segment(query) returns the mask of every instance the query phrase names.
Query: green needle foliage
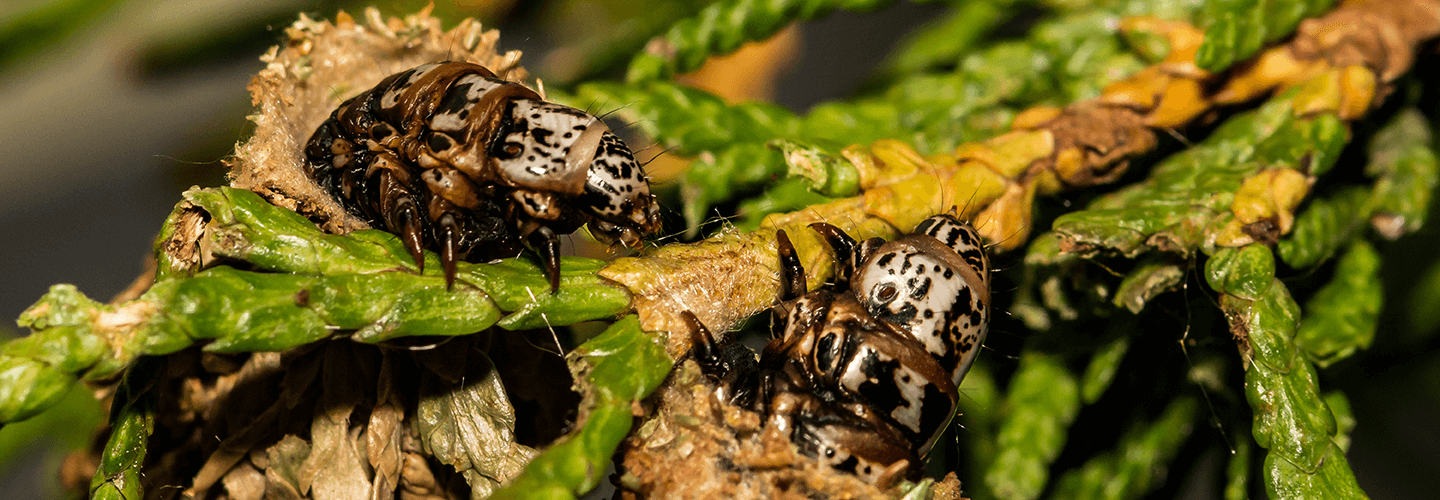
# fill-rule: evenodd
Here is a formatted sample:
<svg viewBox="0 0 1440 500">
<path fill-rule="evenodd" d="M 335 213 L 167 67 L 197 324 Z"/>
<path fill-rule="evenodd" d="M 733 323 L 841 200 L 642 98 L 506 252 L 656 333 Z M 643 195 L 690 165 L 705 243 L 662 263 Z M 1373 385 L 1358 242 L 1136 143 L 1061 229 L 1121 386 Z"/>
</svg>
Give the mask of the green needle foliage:
<svg viewBox="0 0 1440 500">
<path fill-rule="evenodd" d="M 1152 423 L 1134 425 L 1120 438 L 1114 450 L 1090 460 L 1080 468 L 1069 471 L 1058 482 L 1054 498 L 1118 500 L 1140 498 L 1153 487 L 1155 482 L 1164 477 L 1164 468 L 1155 465 L 1168 463 L 1189 435 L 1199 410 L 1199 403 L 1191 397 L 1181 397 L 1171 402 L 1161 417 Z"/>
<path fill-rule="evenodd" d="M 666 55 L 643 53 L 631 61 L 626 78 L 628 82 L 635 83 L 669 78 L 676 74 L 696 70 L 709 56 L 733 52 L 745 42 L 766 39 L 793 21 L 811 20 L 827 15 L 837 9 L 861 11 L 877 9 L 892 4 L 894 0 L 777 0 L 762 2 L 742 0 L 724 0 L 708 6 L 696 16 L 679 21 L 662 38 Z"/>
<path fill-rule="evenodd" d="M 279 351 L 312 343 L 340 331 L 353 330 L 352 340 L 374 343 L 405 336 L 466 335 L 494 325 L 509 329 L 562 326 L 588 320 L 614 318 L 629 307 L 629 293 L 595 275 L 602 261 L 578 258 L 562 258 L 562 285 L 558 293 L 550 294 L 546 277 L 536 264 L 514 258 L 491 264 L 459 264 L 455 289 L 447 292 L 437 256 L 428 253 L 425 273 L 416 275 L 414 264 L 395 235 L 371 229 L 346 236 L 326 235 L 299 214 L 273 206 L 247 190 L 219 188 L 187 192 L 187 202 L 204 209 L 215 228 L 205 238 L 214 255 L 248 262 L 257 271 L 218 266 L 185 277 L 183 271 L 162 272 L 158 281 L 143 296 L 125 304 L 103 305 L 87 298 L 70 285 L 57 285 L 21 316 L 20 323 L 35 333 L 0 346 L 0 374 L 12 381 L 0 385 L 0 423 L 28 418 L 59 400 L 78 378 L 103 380 L 121 373 L 141 356 L 170 354 L 201 341 L 209 352 Z"/>
<path fill-rule="evenodd" d="M 89 493 L 90 497 L 97 500 L 125 500 L 144 497 L 141 488 L 142 468 L 147 451 L 146 441 L 153 432 L 157 405 L 155 393 L 147 386 L 160 375 L 159 362 L 152 359 L 137 365 L 127 375 L 117 389 L 114 402 L 118 410 L 111 412 L 110 424 L 113 430 L 101 456 L 100 464 L 91 483 Z"/>
<path fill-rule="evenodd" d="M 1323 368 L 1370 346 L 1376 333 L 1377 321 L 1382 303 L 1382 290 L 1379 278 L 1380 257 L 1374 247 L 1363 240 L 1356 240 L 1338 261 L 1334 279 L 1318 291 L 1303 308 L 1310 312 L 1302 321 L 1296 334 L 1295 344 L 1319 366 Z"/>
<path fill-rule="evenodd" d="M 1286 168 L 1301 170 L 1312 175 L 1319 175 L 1330 169 L 1338 159 L 1348 134 L 1343 123 L 1331 115 L 1303 118 L 1295 116 L 1290 101 L 1295 91 L 1273 100 L 1257 110 L 1230 119 L 1213 132 L 1205 141 L 1167 159 L 1155 167 L 1148 179 L 1098 200 L 1087 210 L 1069 213 L 1056 219 L 1054 229 L 1077 244 L 1112 250 L 1131 257 L 1156 249 L 1188 253 L 1197 250 L 1231 218 L 1230 207 L 1245 180 L 1263 169 Z"/>
<path fill-rule="evenodd" d="M 1330 441 L 1337 431 L 1335 418 L 1319 393 L 1315 369 L 1301 354 L 1293 341 L 1300 318 L 1300 310 L 1283 283 L 1274 278 L 1274 254 L 1264 246 L 1252 245 L 1239 249 L 1228 249 L 1217 253 L 1205 267 L 1212 287 L 1223 293 L 1220 305 L 1245 325 L 1250 365 L 1246 372 L 1246 396 L 1255 412 L 1252 431 L 1258 445 L 1271 450 L 1266 457 L 1266 486 L 1270 491 L 1293 489 L 1298 492 L 1309 486 L 1325 486 L 1335 497 L 1356 498 L 1362 496 L 1347 463 L 1337 458 L 1344 454 L 1332 451 Z M 1326 490 L 1309 490 L 1314 494 L 1323 494 Z"/>
<path fill-rule="evenodd" d="M 1397 100 L 1355 123 L 1306 105 L 1306 88 L 1293 88 L 1258 102 L 1215 110 L 1172 135 L 1182 138 L 1133 161 L 1117 187 L 1097 186 L 1025 208 L 1038 233 L 1023 256 L 998 256 L 989 351 L 962 382 L 954 449 L 937 445 L 928 472 L 956 472 L 972 499 L 1140 498 L 1174 481 L 1190 450 L 1225 445 L 1232 453 L 1214 480 L 1226 498 L 1366 498 L 1345 456 L 1353 429 L 1367 423 L 1327 376 L 1384 341 L 1386 243 L 1423 230 L 1440 172 L 1431 131 L 1433 74 L 1398 81 Z M 454 438 L 472 427 L 512 433 L 515 417 L 496 371 L 467 388 L 420 401 L 422 447 L 480 491 L 498 498 L 573 498 L 595 488 L 636 422 L 639 403 L 663 383 L 675 362 L 661 332 L 644 332 L 631 290 L 600 277 L 605 260 L 563 258 L 559 291 L 551 295 L 545 275 L 528 257 L 459 266 L 453 289 L 448 289 L 434 253 L 417 266 L 396 236 L 378 230 L 328 235 L 307 219 L 240 189 L 189 190 L 160 231 L 156 283 L 133 301 L 103 305 L 68 285 L 56 285 L 18 320 L 32 335 L 0 345 L 0 424 L 23 420 L 61 402 L 79 382 L 119 381 L 110 416 L 111 432 L 89 493 L 96 498 L 139 498 L 148 437 L 157 427 L 157 392 L 146 384 L 158 377 L 161 358 L 196 346 L 208 353 L 291 351 L 337 337 L 390 349 L 416 336 L 456 338 L 489 329 L 528 330 L 600 320 L 613 322 L 565 355 L 581 400 L 575 425 L 547 447 L 473 451 Z M 688 237 L 698 236 L 711 213 L 736 221 L 724 230 L 753 231 L 771 214 L 802 211 L 868 194 L 854 156 L 879 139 L 898 140 L 942 165 L 957 147 L 1006 133 L 1020 112 L 1096 98 L 1109 85 L 1166 60 L 1172 49 L 1165 35 L 1116 30 L 1124 16 L 1150 16 L 1194 24 L 1205 31 L 1195 65 L 1213 73 L 1241 64 L 1292 34 L 1303 19 L 1326 14 L 1334 0 L 1084 1 L 961 1 L 909 37 L 872 76 L 866 93 L 799 113 L 766 103 L 733 103 L 672 81 L 712 57 L 837 10 L 864 12 L 893 4 L 884 0 L 726 0 L 693 9 L 639 54 L 607 48 L 577 75 L 619 74 L 629 55 L 625 81 L 580 81 L 549 95 L 572 106 L 615 113 L 668 153 L 694 160 L 677 183 Z M 532 454 L 508 485 L 490 476 Z M 270 450 L 276 457 L 309 446 L 293 438 Z M 903 494 L 918 499 L 939 484 L 928 478 Z M 1024 33 L 994 40 L 1001 26 L 1025 26 Z M 183 240 L 198 219 L 204 222 L 199 242 Z M 460 421 L 468 407 L 479 407 L 481 423 Z M 1434 271 L 1419 290 L 1440 288 Z M 1184 331 L 1157 341 L 1150 332 Z M 1095 417 L 1125 407 L 1122 418 Z M 637 40 L 610 37 L 633 50 Z M 1184 364 L 1156 360 L 1183 354 Z"/>
<path fill-rule="evenodd" d="M 1049 466 L 1059 453 L 1065 441 L 1066 431 L 1081 407 L 1078 378 L 1053 357 L 1032 353 L 1021 359 L 1020 366 L 1012 381 L 1004 405 L 1009 410 L 996 436 L 997 453 L 984 477 L 986 485 L 1000 499 L 1036 499 L 1047 483 Z"/>
<path fill-rule="evenodd" d="M 1196 56 L 1196 63 L 1200 68 L 1210 71 L 1221 71 L 1238 62 L 1255 55 L 1266 45 L 1289 35 L 1303 19 L 1320 15 L 1329 10 L 1335 0 L 1207 0 L 1202 12 L 1201 25 L 1206 27 L 1205 39 Z"/>
<path fill-rule="evenodd" d="M 607 464 L 622 440 L 629 434 L 634 419 L 631 408 L 657 387 L 669 372 L 672 362 L 656 338 L 642 331 L 636 317 L 630 316 L 617 322 L 599 336 L 583 345 L 570 356 L 571 363 L 585 376 L 586 400 L 582 405 L 589 411 L 580 428 L 563 438 L 533 460 L 521 475 L 508 487 L 498 492 L 494 498 L 567 498 L 591 490 L 603 479 Z"/>
<path fill-rule="evenodd" d="M 768 212 L 745 212 L 755 218 L 817 201 L 802 194 L 787 196 L 761 188 L 787 175 L 786 163 L 770 141 L 779 139 L 822 147 L 834 153 L 841 146 L 891 138 L 907 139 L 922 153 L 946 153 L 962 142 L 982 139 L 1005 130 L 1018 110 L 1036 104 L 1062 104 L 1096 96 L 1104 86 L 1142 67 L 1148 54 L 1114 31 L 1117 9 L 1128 15 L 1165 15 L 1183 19 L 1193 15 L 1194 5 L 1179 2 L 1122 2 L 1121 8 L 1086 6 L 1070 10 L 1060 17 L 1041 21 L 1024 40 L 998 42 L 969 51 L 981 20 L 999 18 L 1010 9 L 1007 3 L 959 2 L 948 22 L 938 23 L 896 53 L 899 62 L 918 66 L 899 74 L 876 95 L 819 105 L 803 117 L 766 103 L 726 104 L 716 96 L 660 79 L 681 72 L 697 69 L 706 56 L 733 51 L 741 42 L 772 34 L 782 26 L 767 21 L 782 13 L 792 20 L 810 19 L 835 9 L 860 10 L 877 8 L 890 2 L 720 2 L 709 7 L 699 16 L 678 24 L 664 39 L 675 53 L 665 55 L 643 54 L 632 61 L 627 84 L 601 82 L 581 84 L 573 95 L 553 94 L 558 100 L 582 107 L 612 109 L 627 122 L 633 122 L 672 154 L 697 157 L 681 179 L 682 213 L 692 236 L 710 208 L 739 198 L 759 197 L 749 208 L 765 208 Z M 919 42 L 946 39 L 943 48 Z"/>
<path fill-rule="evenodd" d="M 1277 250 L 1282 260 L 1291 267 L 1302 268 L 1312 267 L 1325 261 L 1345 242 L 1350 240 L 1368 221 L 1367 205 L 1372 198 L 1371 193 L 1363 187 L 1351 187 L 1331 196 L 1315 199 L 1306 210 L 1297 217 L 1295 229 L 1291 236 L 1278 243 Z"/>
</svg>

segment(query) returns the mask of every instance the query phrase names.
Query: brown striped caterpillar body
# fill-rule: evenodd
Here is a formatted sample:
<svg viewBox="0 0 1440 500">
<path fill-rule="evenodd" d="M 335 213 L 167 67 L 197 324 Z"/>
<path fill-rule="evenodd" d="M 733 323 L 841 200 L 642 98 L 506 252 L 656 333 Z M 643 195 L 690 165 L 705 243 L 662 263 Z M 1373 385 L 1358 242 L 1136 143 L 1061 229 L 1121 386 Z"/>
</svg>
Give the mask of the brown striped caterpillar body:
<svg viewBox="0 0 1440 500">
<path fill-rule="evenodd" d="M 781 303 L 775 307 L 774 338 L 764 349 L 756 366 L 726 355 L 693 314 L 685 314 L 692 327 L 693 355 L 704 371 L 720 383 L 716 393 L 722 400 L 757 411 L 769 424 L 785 430 L 801 452 L 882 487 L 919 473 L 920 463 L 953 416 L 958 399 L 957 387 L 973 362 L 989 326 L 989 262 L 975 228 L 949 215 L 937 215 L 922 222 L 914 232 L 888 243 L 876 238 L 858 243 L 839 229 L 824 223 L 811 224 L 833 248 L 839 267 L 836 282 L 806 294 L 804 270 L 784 231 L 777 233 L 781 273 Z"/>
<path fill-rule="evenodd" d="M 316 131 L 305 145 L 308 174 L 352 213 L 376 227 L 399 235 L 418 266 L 423 266 L 423 251 L 428 248 L 438 252 L 448 283 L 453 283 L 456 261 L 501 258 L 523 246 L 539 254 L 554 291 L 559 282 L 558 234 L 567 234 L 588 223 L 591 233 L 602 242 L 636 246 L 642 237 L 658 230 L 657 206 L 644 171 L 626 145 L 598 118 L 577 109 L 545 101 L 540 95 L 519 83 L 503 80 L 482 66 L 461 62 L 430 63 L 389 76 L 374 87 L 342 103 Z"/>
</svg>

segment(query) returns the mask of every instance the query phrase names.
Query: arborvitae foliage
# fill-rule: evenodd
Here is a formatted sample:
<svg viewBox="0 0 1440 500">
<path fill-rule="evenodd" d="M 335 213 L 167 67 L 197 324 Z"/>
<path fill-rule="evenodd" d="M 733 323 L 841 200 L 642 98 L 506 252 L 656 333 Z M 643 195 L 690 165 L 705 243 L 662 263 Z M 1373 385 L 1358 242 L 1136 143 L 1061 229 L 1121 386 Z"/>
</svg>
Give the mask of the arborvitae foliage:
<svg viewBox="0 0 1440 500">
<path fill-rule="evenodd" d="M 1219 440 L 1229 452 L 1217 487 L 1228 498 L 1364 498 L 1344 454 L 1357 419 L 1325 374 L 1384 339 L 1383 309 L 1412 299 L 1385 301 L 1384 267 L 1430 264 L 1386 261 L 1387 249 L 1418 244 L 1440 170 L 1431 132 L 1436 110 L 1435 73 L 1410 71 L 1440 28 L 1440 4 L 1432 0 L 1316 1 L 969 1 L 912 35 L 875 75 L 870 92 L 798 114 L 764 102 L 734 104 L 673 80 L 712 58 L 836 10 L 871 11 L 892 1 L 719 1 L 676 23 L 628 62 L 584 72 L 624 79 L 578 81 L 547 96 L 581 107 L 607 102 L 646 139 L 691 162 L 668 196 L 679 215 L 667 232 L 686 236 L 617 260 L 565 258 L 558 294 L 528 257 L 460 266 L 455 288 L 448 291 L 433 253 L 420 273 L 395 235 L 369 229 L 331 235 L 283 205 L 305 209 L 285 192 L 222 187 L 190 190 L 160 231 L 155 282 L 129 301 L 103 305 L 59 284 L 19 318 L 32 335 L 0 345 L 0 422 L 23 421 L 58 403 L 77 382 L 111 386 L 110 431 L 90 492 L 100 498 L 137 498 L 161 476 L 200 495 L 261 480 L 266 492 L 318 498 L 358 491 L 538 498 L 565 498 L 595 489 L 626 437 L 665 435 L 678 447 L 709 424 L 659 413 L 647 395 L 705 382 L 679 368 L 691 341 L 683 310 L 718 332 L 737 327 L 777 301 L 775 231 L 787 230 L 815 288 L 831 275 L 832 255 L 806 225 L 826 220 L 859 239 L 903 235 L 925 217 L 954 207 L 982 231 L 1000 262 L 990 349 L 964 382 L 955 435 L 938 444 L 926 469 L 937 479 L 954 471 L 969 498 L 1134 498 L 1173 492 L 1180 470 Z M 516 408 L 551 404 L 497 354 L 506 337 L 519 345 L 553 337 L 572 375 L 580 406 L 542 442 L 521 443 Z M 331 25 L 302 18 L 272 63 L 302 81 L 321 67 L 311 56 L 286 58 L 341 26 L 407 43 L 433 36 L 425 16 L 388 20 L 371 11 L 363 24 L 344 14 Z M 205 412 L 183 407 L 196 394 L 175 389 L 186 376 L 222 394 L 264 386 L 255 420 L 225 428 L 220 444 L 188 442 L 171 430 Z M 942 496 L 954 493 L 954 480 L 901 485 L 892 495 Z M 992 40 L 986 29 L 1030 15 L 1021 36 Z M 613 478 L 621 487 L 644 492 L 647 471 L 630 470 Z M 727 210 L 744 216 L 732 224 L 706 220 Z M 251 142 L 239 163 L 266 161 Z M 188 470 L 179 450 L 203 450 Z"/>
</svg>

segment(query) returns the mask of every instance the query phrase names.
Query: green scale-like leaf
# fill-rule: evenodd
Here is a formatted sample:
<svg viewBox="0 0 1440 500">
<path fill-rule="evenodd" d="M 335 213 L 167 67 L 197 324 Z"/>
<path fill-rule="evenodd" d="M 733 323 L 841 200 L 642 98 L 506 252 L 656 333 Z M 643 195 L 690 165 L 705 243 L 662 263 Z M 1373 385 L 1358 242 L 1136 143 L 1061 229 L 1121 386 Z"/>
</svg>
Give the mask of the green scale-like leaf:
<svg viewBox="0 0 1440 500">
<path fill-rule="evenodd" d="M 1001 499 L 1036 499 L 1046 484 L 1049 466 L 1064 444 L 1068 428 L 1079 411 L 1080 399 L 1078 381 L 1059 359 L 1049 355 L 1032 352 L 1022 356 L 1019 370 L 1015 375 L 1004 404 L 1006 415 L 996 437 L 997 452 L 984 477 L 985 484 Z"/>
<path fill-rule="evenodd" d="M 1097 200 L 1086 210 L 1066 214 L 1056 219 L 1054 229 L 1064 237 L 1084 246 L 1111 249 L 1132 257 L 1153 248 L 1184 253 L 1195 251 L 1231 217 L 1229 207 L 1245 179 L 1265 168 L 1293 168 L 1316 176 L 1332 167 L 1349 134 L 1343 123 L 1329 114 L 1304 119 L 1294 117 L 1290 104 L 1291 92 L 1271 101 L 1258 110 L 1231 118 L 1203 142 L 1167 159 L 1155 167 L 1148 179 Z"/>
<path fill-rule="evenodd" d="M 714 94 L 667 81 L 652 81 L 632 84 L 608 82 L 594 82 L 579 86 L 573 95 L 553 94 L 551 98 L 573 105 L 604 110 L 614 109 L 621 116 L 634 121 L 635 125 L 662 145 L 680 154 L 692 155 L 707 151 L 718 152 L 739 143 L 762 143 L 777 137 L 792 135 L 798 130 L 795 115 L 775 105 L 766 103 L 728 104 Z"/>
<path fill-rule="evenodd" d="M 1226 470 L 1227 479 L 1224 494 L 1224 500 L 1245 500 L 1249 498 L 1248 492 L 1251 479 L 1250 466 L 1253 446 L 1250 440 L 1241 439 L 1236 442 L 1234 454 L 1230 457 Z"/>
<path fill-rule="evenodd" d="M 1366 167 L 1366 174 L 1377 179 L 1372 199 L 1373 207 L 1377 214 L 1393 219 L 1399 224 L 1397 230 L 1385 235 L 1390 238 L 1416 231 L 1425 221 L 1440 173 L 1440 162 L 1433 148 L 1430 124 L 1418 109 L 1408 108 L 1397 115 L 1387 126 L 1377 133 L 1370 146 L 1370 161 Z"/>
<path fill-rule="evenodd" d="M 1206 27 L 1205 38 L 1196 55 L 1196 64 L 1207 71 L 1221 71 L 1235 63 L 1249 58 L 1258 53 L 1263 46 L 1289 35 L 1304 18 L 1316 16 L 1329 10 L 1335 0 L 1207 0 L 1202 11 L 1202 25 Z"/>
<path fill-rule="evenodd" d="M 884 66 L 886 72 L 895 75 L 916 74 L 936 67 L 954 63 L 974 45 L 981 40 L 1001 21 L 1008 17 L 1015 3 L 1030 3 L 1002 1 L 957 1 L 955 6 L 943 16 L 932 21 L 908 36 L 895 51 L 890 54 Z"/>
<path fill-rule="evenodd" d="M 157 403 L 155 394 L 148 385 L 160 376 L 160 368 L 164 363 L 158 359 L 152 358 L 146 362 L 138 364 L 126 376 L 124 381 L 118 387 L 112 404 L 116 405 L 110 416 L 111 434 L 100 456 L 100 463 L 90 484 L 89 497 L 98 500 L 130 500 L 144 497 L 141 482 L 141 469 L 147 453 L 147 442 L 154 428 Z"/>
<path fill-rule="evenodd" d="M 1185 275 L 1185 270 L 1180 265 L 1163 258 L 1152 258 L 1142 262 L 1125 277 L 1116 292 L 1112 302 L 1118 307 L 1124 307 L 1137 314 L 1142 310 L 1150 298 L 1170 290 L 1181 283 Z"/>
<path fill-rule="evenodd" d="M 679 21 L 663 36 L 664 48 L 662 54 L 646 52 L 631 60 L 626 80 L 633 83 L 669 78 L 678 73 L 685 73 L 698 69 L 709 56 L 733 52 L 745 42 L 767 38 L 794 21 L 811 20 L 827 15 L 836 9 L 853 10 L 873 10 L 892 4 L 895 0 L 771 0 L 765 1 L 727 0 L 712 4 L 695 17 Z"/>
<path fill-rule="evenodd" d="M 1085 404 L 1095 404 L 1109 387 L 1118 373 L 1120 364 L 1130 347 L 1129 337 L 1122 337 L 1108 343 L 1096 351 L 1080 380 L 1081 395 Z M 1134 326 L 1126 321 L 1125 326 Z"/>
<path fill-rule="evenodd" d="M 1206 274 L 1211 286 L 1221 293 L 1221 304 L 1238 335 L 1242 335 L 1250 355 L 1246 376 L 1246 397 L 1255 414 L 1252 433 L 1257 443 L 1270 450 L 1265 459 L 1266 487 L 1274 498 L 1363 498 L 1342 453 L 1334 449 L 1331 439 L 1338 431 L 1336 420 L 1319 391 L 1314 367 L 1300 353 L 1294 341 L 1299 322 L 1299 309 L 1283 283 L 1274 277 L 1274 255 L 1263 245 L 1250 245 L 1244 248 L 1221 251 L 1207 263 Z"/>
<path fill-rule="evenodd" d="M 1431 147 L 1429 124 L 1415 108 L 1407 108 L 1401 112 L 1372 139 L 1369 150 L 1369 162 L 1364 170 L 1368 176 L 1376 179 L 1373 188 L 1352 187 L 1313 201 L 1298 216 L 1292 234 L 1280 241 L 1277 248 L 1282 259 L 1292 267 L 1302 268 L 1315 266 L 1328 259 L 1342 246 L 1348 242 L 1368 223 L 1372 223 L 1384 237 L 1393 239 L 1416 230 L 1423 225 L 1440 169 L 1440 163 Z"/>
<path fill-rule="evenodd" d="M 628 307 L 629 293 L 595 274 L 606 263 L 595 259 L 567 257 L 561 260 L 561 287 L 552 295 L 541 267 L 525 258 L 506 259 L 490 264 L 458 263 L 455 289 L 446 291 L 439 259 L 432 251 L 425 254 L 425 273 L 415 275 L 413 261 L 395 236 L 380 230 L 358 231 L 345 236 L 327 235 L 295 213 L 270 205 L 249 191 L 221 188 L 191 192 L 192 201 L 208 211 L 220 229 L 209 234 L 214 254 L 243 259 L 266 270 L 322 276 L 318 281 L 304 282 L 302 277 L 291 278 L 296 285 L 309 284 L 304 297 L 295 299 L 320 313 L 330 326 L 343 329 L 360 329 L 358 340 L 378 341 L 403 335 L 449 335 L 477 331 L 496 322 L 511 329 L 566 325 L 581 321 L 613 317 Z"/>
<path fill-rule="evenodd" d="M 1305 307 L 1306 314 L 1295 337 L 1295 344 L 1322 368 L 1353 354 L 1359 349 L 1368 348 L 1374 338 L 1383 298 L 1383 290 L 1379 275 L 1380 257 L 1372 245 L 1358 239 L 1339 260 L 1333 280 L 1314 295 Z"/>
<path fill-rule="evenodd" d="M 801 139 L 839 144 L 863 144 L 887 137 L 906 141 L 924 153 L 946 153 L 964 142 L 981 140 L 1007 130 L 1016 112 L 1032 105 L 1062 105 L 1097 96 L 1104 86 L 1143 67 L 1142 59 L 1128 49 L 1115 30 L 1117 18 L 1105 9 L 1090 9 L 1039 22 L 1025 40 L 1000 42 L 961 56 L 954 72 L 906 74 L 875 96 L 844 102 L 825 103 L 815 107 L 805 118 Z"/>
<path fill-rule="evenodd" d="M 436 255 L 426 252 L 426 273 L 419 274 L 396 236 L 380 231 L 360 231 L 344 236 L 325 234 L 298 214 L 269 204 L 250 191 L 223 188 L 189 191 L 186 200 L 210 213 L 212 229 L 205 237 L 212 254 L 244 261 L 265 272 L 245 271 L 222 265 L 187 276 L 177 270 L 134 301 L 116 305 L 99 305 L 68 285 L 58 285 L 20 317 L 21 326 L 32 328 L 32 335 L 0 345 L 0 423 L 27 418 L 57 401 L 79 376 L 97 380 L 117 375 L 143 354 L 168 354 L 204 340 L 210 352 L 278 351 L 310 343 L 342 331 L 354 330 L 353 340 L 377 343 L 402 336 L 471 334 L 496 324 L 509 330 L 567 325 L 582 321 L 612 318 L 629 308 L 629 293 L 596 275 L 604 261 L 563 257 L 560 290 L 552 295 L 542 269 L 524 257 L 487 264 L 459 263 L 455 288 L 448 290 Z"/>
<path fill-rule="evenodd" d="M 1364 188 L 1354 187 L 1330 196 L 1314 199 L 1304 211 L 1298 216 L 1292 233 L 1278 243 L 1277 250 L 1282 260 L 1291 267 L 1302 268 L 1315 266 L 1330 258 L 1340 246 L 1351 239 L 1368 222 L 1371 193 Z"/>
<path fill-rule="evenodd" d="M 835 199 L 816 192 L 808 179 L 798 178 L 788 178 L 769 185 L 759 196 L 741 202 L 737 207 L 737 211 L 742 218 L 736 226 L 740 231 L 755 231 L 767 215 L 776 213 L 797 211 L 809 206 L 828 202 Z"/>
<path fill-rule="evenodd" d="M 569 498 L 592 489 L 602 480 L 608 464 L 620 443 L 629 432 L 633 421 L 632 404 L 642 399 L 657 387 L 669 372 L 673 362 L 655 336 L 642 331 L 636 317 L 630 316 L 617 322 L 599 336 L 585 343 L 568 355 L 572 370 L 576 375 L 583 397 L 578 428 L 559 440 L 537 456 L 511 484 L 496 493 L 495 499 L 517 498 L 538 499 Z"/>
<path fill-rule="evenodd" d="M 21 422 L 13 422 L 0 426 L 0 470 L 12 470 L 16 467 L 36 459 L 35 450 L 42 446 L 57 450 L 68 450 L 85 448 L 94 441 L 94 429 L 103 421 L 104 411 L 92 391 L 80 390 L 69 390 L 55 406 L 31 419 Z M 54 483 L 59 483 L 59 477 L 54 477 Z"/>
<path fill-rule="evenodd" d="M 1180 397 L 1170 403 L 1163 414 L 1153 423 L 1135 425 L 1121 437 L 1114 450 L 1088 461 L 1082 466 L 1065 474 L 1059 481 L 1052 499 L 1077 499 L 1118 500 L 1140 498 L 1165 477 L 1163 464 L 1169 463 L 1191 432 L 1200 405 L 1194 398 Z"/>
<path fill-rule="evenodd" d="M 1312 472 L 1300 468 L 1277 453 L 1266 454 L 1264 465 L 1264 472 L 1267 478 L 1266 491 L 1270 498 L 1306 500 L 1335 499 L 1342 498 L 1359 500 L 1369 498 L 1359 486 L 1352 471 L 1344 457 L 1344 452 L 1335 444 L 1327 442 L 1322 444 L 1325 453 L 1318 469 Z"/>
<path fill-rule="evenodd" d="M 765 144 L 775 138 L 823 144 L 830 148 L 890 138 L 905 140 L 926 153 L 949 151 L 962 142 L 987 138 L 1006 129 L 1018 109 L 1035 104 L 1062 104 L 1096 96 L 1107 83 L 1141 68 L 1142 62 L 1115 33 L 1116 16 L 1106 10 L 1091 8 L 1040 23 L 1025 42 L 1004 42 L 959 60 L 955 73 L 907 75 L 876 96 L 843 103 L 820 104 L 802 119 L 773 105 L 750 103 L 731 105 L 708 93 L 660 80 L 662 73 L 637 77 L 637 67 L 665 67 L 664 76 L 675 70 L 660 57 L 646 54 L 633 62 L 630 84 L 596 83 L 581 85 L 573 96 L 555 95 L 558 100 L 582 107 L 615 108 L 619 115 L 635 123 L 658 142 L 678 154 L 699 156 L 682 177 L 683 215 L 692 233 L 707 216 L 710 207 L 753 193 L 787 173 L 781 154 Z M 723 2 L 710 6 L 701 16 L 681 24 L 670 34 L 671 47 L 701 47 L 689 42 L 674 45 L 674 36 L 729 40 L 717 33 L 736 28 L 726 23 L 748 23 L 762 11 L 789 16 L 785 22 L 804 19 L 830 8 L 869 8 L 888 3 L 863 1 L 799 6 L 800 2 L 741 3 Z M 819 200 L 797 190 L 769 191 L 747 207 L 752 219 Z M 1152 7 L 1142 3 L 1127 6 L 1131 14 L 1146 14 Z M 1152 8 L 1168 12 L 1185 10 L 1163 2 Z M 676 49 L 675 61 L 688 61 L 683 49 Z M 734 49 L 728 42 L 713 47 L 722 52 Z M 699 66 L 692 67 L 680 62 L 681 72 Z M 781 22 L 753 21 L 766 26 Z"/>
</svg>

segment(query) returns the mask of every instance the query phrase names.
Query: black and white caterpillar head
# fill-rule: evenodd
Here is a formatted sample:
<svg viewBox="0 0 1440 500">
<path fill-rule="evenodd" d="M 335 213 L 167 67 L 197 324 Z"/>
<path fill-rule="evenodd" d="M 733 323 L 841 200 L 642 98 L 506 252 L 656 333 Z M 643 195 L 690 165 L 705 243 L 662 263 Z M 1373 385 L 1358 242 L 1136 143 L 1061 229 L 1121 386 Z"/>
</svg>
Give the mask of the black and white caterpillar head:
<svg viewBox="0 0 1440 500">
<path fill-rule="evenodd" d="M 599 144 L 588 169 L 585 193 L 582 197 L 583 207 L 597 219 L 590 224 L 591 233 L 601 241 L 609 243 L 619 242 L 628 247 L 637 246 L 642 235 L 648 234 L 658 229 L 658 205 L 650 191 L 646 174 L 629 149 L 616 135 L 607 130 L 601 135 Z"/>
</svg>

